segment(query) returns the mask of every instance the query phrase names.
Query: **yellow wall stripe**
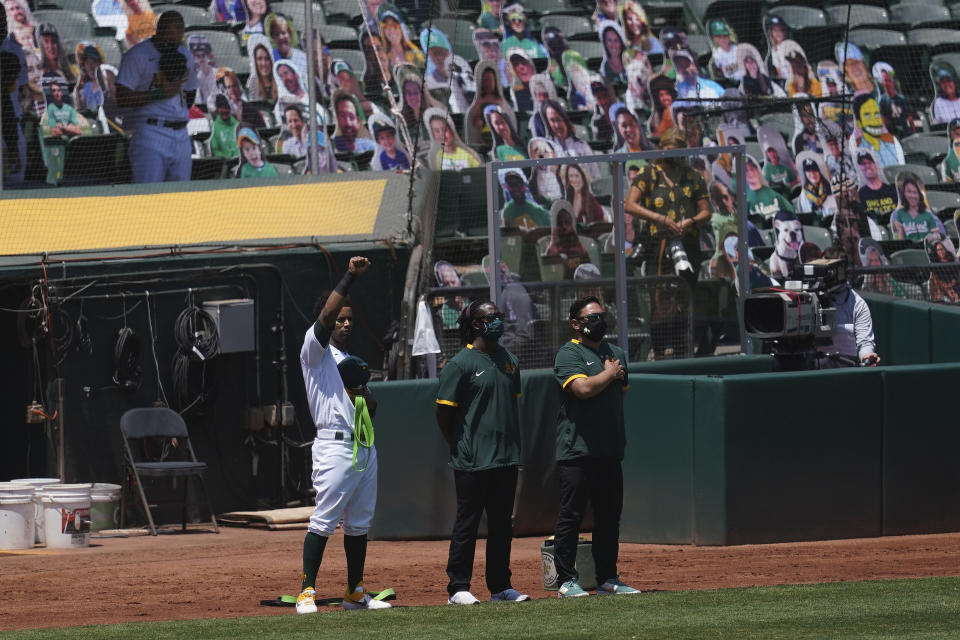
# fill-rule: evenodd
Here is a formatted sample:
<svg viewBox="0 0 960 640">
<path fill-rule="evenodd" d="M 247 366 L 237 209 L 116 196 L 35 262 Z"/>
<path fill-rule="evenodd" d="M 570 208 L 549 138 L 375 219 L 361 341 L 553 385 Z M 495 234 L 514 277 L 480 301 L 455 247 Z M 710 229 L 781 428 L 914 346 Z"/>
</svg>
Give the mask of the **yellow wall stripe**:
<svg viewBox="0 0 960 640">
<path fill-rule="evenodd" d="M 0 222 L 4 231 L 0 236 L 0 254 L 7 255 L 64 251 L 222 242 L 277 238 L 372 234 L 387 179 L 379 180 L 316 182 L 129 195 L 76 196 L 70 197 L 0 199 Z"/>
</svg>

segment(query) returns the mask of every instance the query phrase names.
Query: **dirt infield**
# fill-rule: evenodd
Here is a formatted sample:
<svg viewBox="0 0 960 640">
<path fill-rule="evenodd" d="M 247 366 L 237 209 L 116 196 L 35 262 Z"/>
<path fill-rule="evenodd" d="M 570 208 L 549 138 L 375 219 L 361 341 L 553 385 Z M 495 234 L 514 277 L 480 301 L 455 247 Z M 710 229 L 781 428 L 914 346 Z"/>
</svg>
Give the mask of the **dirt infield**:
<svg viewBox="0 0 960 640">
<path fill-rule="evenodd" d="M 221 535 L 195 532 L 147 537 L 94 539 L 89 549 L 62 551 L 39 549 L 28 552 L 0 552 L 0 630 L 143 621 L 265 615 L 292 615 L 292 609 L 263 607 L 258 602 L 284 594 L 294 594 L 298 591 L 303 531 L 271 532 L 253 529 L 221 528 Z M 728 547 L 701 547 L 623 544 L 620 550 L 620 572 L 625 582 L 644 589 L 679 590 L 952 575 L 960 575 L 960 533 L 819 542 Z M 398 593 L 397 604 L 414 605 L 445 603 L 447 541 L 369 543 L 366 582 L 371 589 L 393 587 Z M 542 588 L 538 537 L 515 540 L 512 560 L 514 586 L 538 598 L 555 596 Z M 341 597 L 345 578 L 345 561 L 339 536 L 328 545 L 317 588 L 322 597 Z M 482 579 L 483 541 L 479 542 L 473 590 L 480 598 L 489 597 Z M 50 603 L 69 599 L 71 606 L 51 616 Z"/>
</svg>

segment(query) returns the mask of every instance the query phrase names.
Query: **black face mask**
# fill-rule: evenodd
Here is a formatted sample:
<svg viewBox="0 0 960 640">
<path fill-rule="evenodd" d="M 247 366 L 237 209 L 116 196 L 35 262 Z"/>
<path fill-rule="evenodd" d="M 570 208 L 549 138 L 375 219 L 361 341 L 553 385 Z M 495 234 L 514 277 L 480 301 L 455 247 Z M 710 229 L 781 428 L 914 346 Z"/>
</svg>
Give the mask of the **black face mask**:
<svg viewBox="0 0 960 640">
<path fill-rule="evenodd" d="M 589 339 L 599 341 L 605 336 L 607 330 L 606 313 L 600 313 L 598 314 L 590 314 L 580 319 L 580 325 L 582 334 Z"/>
</svg>

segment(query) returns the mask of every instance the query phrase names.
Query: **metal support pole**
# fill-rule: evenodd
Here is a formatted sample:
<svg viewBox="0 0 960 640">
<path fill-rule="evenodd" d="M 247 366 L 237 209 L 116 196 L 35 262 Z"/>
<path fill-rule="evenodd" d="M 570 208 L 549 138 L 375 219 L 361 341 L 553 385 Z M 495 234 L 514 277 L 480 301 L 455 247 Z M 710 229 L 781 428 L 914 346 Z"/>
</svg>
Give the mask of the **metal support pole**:
<svg viewBox="0 0 960 640">
<path fill-rule="evenodd" d="M 499 308 L 501 307 L 502 287 L 500 276 L 500 237 L 499 214 L 498 192 L 496 180 L 497 176 L 497 163 L 487 163 L 486 168 L 487 200 L 488 218 L 488 247 L 490 272 L 488 276 L 490 289 L 490 298 Z"/>
<path fill-rule="evenodd" d="M 745 151 L 736 152 L 736 190 L 738 221 L 738 263 L 736 276 L 739 284 L 738 309 L 738 317 L 741 352 L 745 354 L 750 353 L 750 342 L 745 330 L 744 313 L 744 299 L 750 292 L 750 255 L 747 240 L 747 212 L 745 166 Z"/>
<path fill-rule="evenodd" d="M 628 310 L 626 278 L 625 227 L 623 180 L 625 171 L 625 163 L 615 160 L 612 164 L 612 190 L 614 195 L 612 204 L 614 217 L 614 237 L 616 244 L 616 293 L 618 324 L 618 344 L 627 356 L 629 362 L 628 327 L 629 315 Z"/>
<path fill-rule="evenodd" d="M 303 35 L 305 42 L 305 50 L 307 54 L 308 96 L 309 103 L 308 114 L 309 119 L 308 128 L 309 135 L 308 148 L 309 161 L 312 175 L 319 176 L 319 156 L 317 146 L 317 111 L 316 88 L 316 69 L 314 53 L 316 49 L 313 24 L 312 8 L 312 0 L 304 0 L 305 10 L 305 22 Z"/>
</svg>

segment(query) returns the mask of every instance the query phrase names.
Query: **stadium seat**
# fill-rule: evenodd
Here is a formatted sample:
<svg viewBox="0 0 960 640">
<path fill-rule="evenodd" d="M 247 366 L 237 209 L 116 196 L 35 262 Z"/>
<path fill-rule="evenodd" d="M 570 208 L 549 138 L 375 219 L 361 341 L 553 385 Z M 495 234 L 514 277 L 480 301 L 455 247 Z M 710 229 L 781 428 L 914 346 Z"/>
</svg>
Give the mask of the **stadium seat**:
<svg viewBox="0 0 960 640">
<path fill-rule="evenodd" d="M 793 136 L 795 128 L 793 113 L 780 113 L 769 113 L 758 116 L 757 120 L 762 125 L 772 125 L 783 135 L 786 140 L 791 140 Z M 757 160 L 763 162 L 762 158 L 757 158 Z"/>
<path fill-rule="evenodd" d="M 947 20 L 951 19 L 951 14 L 949 9 L 945 6 L 924 2 L 906 2 L 890 6 L 890 16 L 893 21 L 915 24 L 937 20 Z"/>
<path fill-rule="evenodd" d="M 765 41 L 760 18 L 766 5 L 763 0 L 719 0 L 710 4 L 703 15 L 703 23 L 707 24 L 712 18 L 724 18 L 737 34 L 740 41 L 745 42 L 759 43 Z"/>
<path fill-rule="evenodd" d="M 691 49 L 698 57 L 706 55 L 712 55 L 712 44 L 709 36 L 702 34 L 688 34 L 688 43 Z"/>
<path fill-rule="evenodd" d="M 203 479 L 208 466 L 196 458 L 185 422 L 177 412 L 164 407 L 132 408 L 124 412 L 120 420 L 120 425 L 124 446 L 125 463 L 134 476 L 128 479 L 135 482 L 142 506 L 147 517 L 151 534 L 158 535 L 144 488 L 143 478 L 178 478 L 183 480 L 182 530 L 186 531 L 187 514 L 188 480 L 192 477 L 199 481 L 201 493 L 207 503 L 214 531 L 220 533 Z M 168 441 L 175 438 L 178 444 L 169 457 L 164 457 L 162 461 L 144 460 L 143 452 L 149 441 Z"/>
<path fill-rule="evenodd" d="M 104 57 L 104 62 L 113 66 L 119 69 L 123 53 L 116 38 L 108 36 L 97 36 L 97 37 L 85 39 L 86 40 L 95 42 L 103 53 Z M 76 48 L 80 40 L 64 40 L 64 46 L 70 60 L 74 61 Z"/>
<path fill-rule="evenodd" d="M 339 58 L 345 60 L 358 78 L 362 77 L 365 67 L 365 57 L 360 51 L 348 49 L 330 49 L 330 58 L 333 59 Z"/>
<path fill-rule="evenodd" d="M 160 4 L 152 5 L 151 8 L 156 15 L 168 10 L 173 10 L 180 14 L 183 18 L 187 30 L 202 29 L 211 28 L 212 22 L 210 14 L 203 8 L 186 4 L 171 4 Z"/>
<path fill-rule="evenodd" d="M 575 15 L 583 11 L 568 0 L 524 0 L 523 5 L 529 15 L 540 16 L 554 14 L 566 14 Z"/>
<path fill-rule="evenodd" d="M 91 15 L 77 11 L 61 10 L 43 10 L 34 12 L 34 17 L 38 24 L 51 23 L 56 27 L 62 41 L 73 40 L 92 39 L 95 35 L 95 24 Z"/>
<path fill-rule="evenodd" d="M 910 44 L 926 45 L 930 47 L 937 47 L 941 45 L 956 44 L 960 38 L 960 31 L 951 29 L 937 28 L 918 28 L 907 31 L 907 39 Z"/>
<path fill-rule="evenodd" d="M 323 9 L 328 24 L 359 24 L 362 20 L 358 15 L 358 6 L 356 0 L 324 0 Z"/>
<path fill-rule="evenodd" d="M 876 24 L 881 24 L 890 22 L 889 15 L 886 9 L 882 7 L 862 4 L 850 4 L 848 10 L 848 5 L 844 4 L 830 6 L 827 10 L 831 22 L 837 24 L 847 24 L 848 16 L 849 11 L 849 26 L 852 28 L 859 25 Z"/>
<path fill-rule="evenodd" d="M 889 255 L 889 260 L 891 264 L 898 265 L 926 265 L 930 263 L 929 258 L 924 249 L 917 249 L 909 248 L 896 251 Z"/>
<path fill-rule="evenodd" d="M 948 63 L 955 69 L 960 69 L 960 52 L 946 52 L 944 53 L 939 53 L 932 56 L 931 61 L 942 61 Z"/>
<path fill-rule="evenodd" d="M 921 154 L 929 160 L 946 154 L 948 150 L 948 140 L 943 136 L 938 136 L 926 134 L 917 134 L 909 136 L 900 139 L 900 141 L 905 154 Z"/>
<path fill-rule="evenodd" d="M 822 9 L 814 7 L 791 5 L 782 5 L 774 7 L 769 10 L 769 15 L 775 15 L 783 19 L 788 25 L 794 29 L 811 26 L 821 26 L 827 24 L 827 17 L 825 13 Z"/>
<path fill-rule="evenodd" d="M 317 26 L 317 30 L 329 47 L 360 50 L 360 45 L 357 30 L 350 26 L 321 24 Z"/>
<path fill-rule="evenodd" d="M 598 69 L 604 55 L 603 45 L 597 40 L 591 41 L 573 41 L 569 42 L 569 48 L 578 52 L 582 55 L 587 62 L 588 66 L 593 70 Z"/>
<path fill-rule="evenodd" d="M 46 8 L 49 6 L 55 6 L 61 10 L 74 11 L 82 13 L 90 13 L 91 9 L 91 0 L 49 0 L 45 2 L 41 2 L 39 8 Z"/>
<path fill-rule="evenodd" d="M 208 157 L 206 158 L 194 158 L 192 162 L 191 180 L 200 180 L 223 179 L 226 175 L 226 159 L 219 157 Z"/>
<path fill-rule="evenodd" d="M 597 33 L 592 22 L 587 18 L 582 16 L 566 15 L 551 15 L 543 17 L 540 21 L 540 27 L 541 33 L 548 27 L 556 27 L 565 35 L 568 40 L 597 40 Z"/>
<path fill-rule="evenodd" d="M 270 3 L 270 9 L 275 13 L 282 14 L 291 18 L 298 32 L 302 33 L 305 27 L 305 2 L 289 1 L 283 2 L 276 2 Z M 320 3 L 314 1 L 312 18 L 314 27 L 318 27 L 326 24 L 326 19 L 323 8 Z M 357 14 L 359 10 L 358 6 L 355 1 L 353 4 L 353 14 Z"/>
<path fill-rule="evenodd" d="M 239 42 L 235 34 L 228 31 L 205 29 L 192 30 L 191 35 L 197 34 L 201 34 L 207 37 L 210 42 L 214 56 L 218 65 L 227 66 L 226 60 L 233 60 L 236 56 L 242 55 Z M 243 69 L 244 73 L 249 71 L 249 64 Z"/>
<path fill-rule="evenodd" d="M 870 49 L 875 49 L 882 46 L 893 45 L 902 45 L 907 44 L 906 36 L 901 32 L 888 29 L 861 28 L 850 31 L 849 40 L 861 48 Z"/>
<path fill-rule="evenodd" d="M 925 165 L 909 164 L 903 165 L 892 165 L 884 167 L 884 172 L 889 182 L 894 183 L 898 175 L 902 172 L 906 171 L 911 172 L 917 175 L 925 185 L 931 185 L 939 183 L 940 178 L 936 170 L 931 167 Z"/>
<path fill-rule="evenodd" d="M 956 220 L 952 218 L 944 221 L 944 226 L 948 236 L 953 239 L 955 244 L 956 244 L 958 236 L 959 235 Z"/>
<path fill-rule="evenodd" d="M 590 262 L 597 266 L 599 270 L 601 263 L 601 257 L 600 259 L 601 248 L 596 240 L 591 237 L 583 235 L 578 235 L 579 239 L 582 246 L 586 249 Z"/>
<path fill-rule="evenodd" d="M 814 243 L 822 251 L 833 245 L 834 243 L 832 234 L 828 228 L 809 225 L 803 225 L 803 236 L 805 241 Z"/>
<path fill-rule="evenodd" d="M 441 31 L 448 39 L 455 54 L 459 55 L 469 62 L 479 59 L 473 40 L 473 32 L 477 26 L 472 22 L 467 20 L 455 18 L 435 18 L 432 23 L 433 27 Z M 422 27 L 427 28 L 425 23 Z"/>
<path fill-rule="evenodd" d="M 960 194 L 949 191 L 942 191 L 928 188 L 926 191 L 927 201 L 930 208 L 936 213 L 946 212 L 951 213 L 960 207 Z"/>
<path fill-rule="evenodd" d="M 112 184 L 118 182 L 117 162 L 125 160 L 121 151 L 125 137 L 121 134 L 113 133 L 104 135 L 87 135 L 74 137 L 66 144 L 61 177 L 59 184 L 63 186 L 78 186 Z"/>
<path fill-rule="evenodd" d="M 481 270 L 477 270 L 475 271 L 469 271 L 461 274 L 461 280 L 464 286 L 489 286 L 489 281 L 487 275 Z"/>
</svg>

